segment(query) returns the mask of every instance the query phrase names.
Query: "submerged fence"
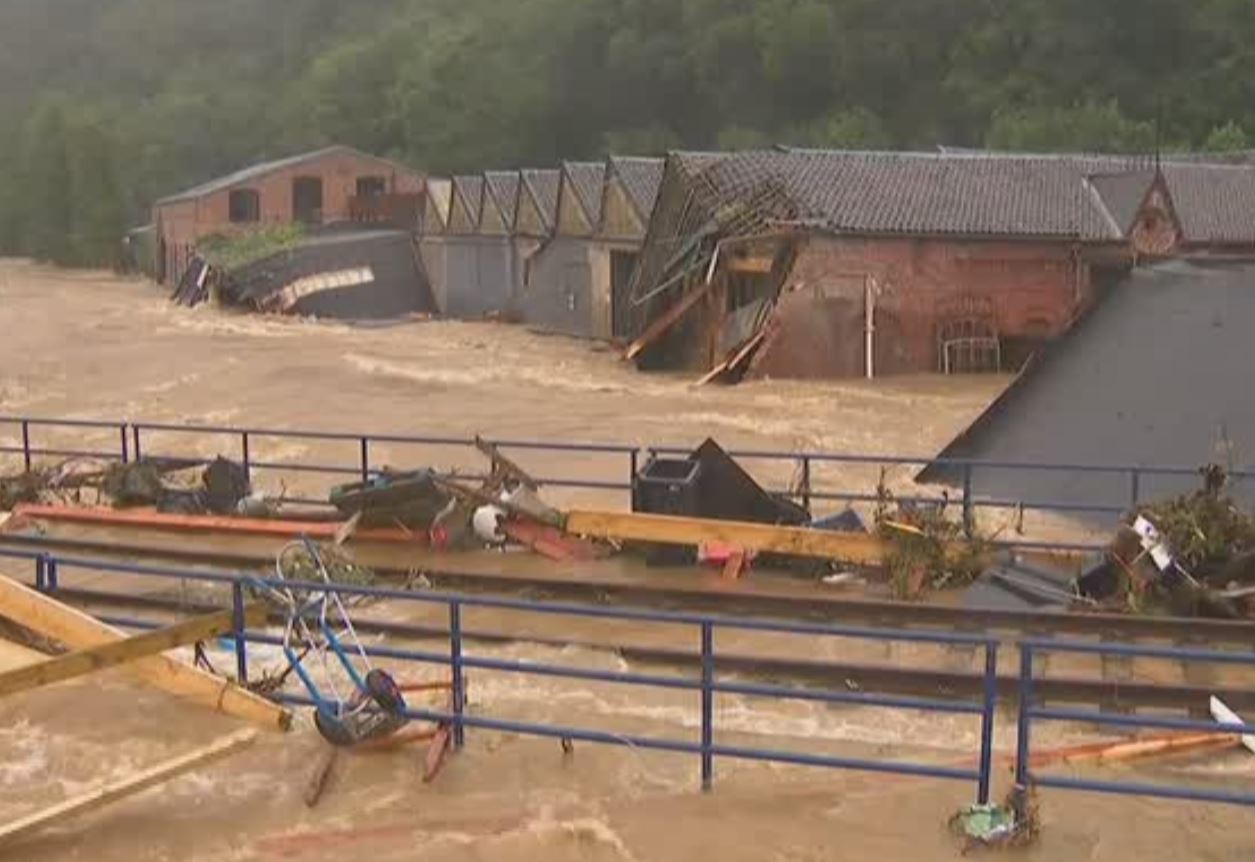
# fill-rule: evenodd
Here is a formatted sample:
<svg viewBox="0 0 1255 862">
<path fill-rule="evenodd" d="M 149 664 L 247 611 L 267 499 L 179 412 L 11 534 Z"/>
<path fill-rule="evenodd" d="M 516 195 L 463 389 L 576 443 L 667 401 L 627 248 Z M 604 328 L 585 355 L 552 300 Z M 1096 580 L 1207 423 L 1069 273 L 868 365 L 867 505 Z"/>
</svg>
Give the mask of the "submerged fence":
<svg viewBox="0 0 1255 862">
<path fill-rule="evenodd" d="M 213 437 L 222 441 L 221 455 L 239 460 L 249 472 L 269 470 L 366 480 L 380 471 L 378 452 L 383 445 L 472 448 L 473 438 L 281 429 L 253 427 L 0 416 L 0 453 L 19 457 L 28 471 L 39 457 L 90 457 L 127 462 L 145 457 L 204 460 L 180 447 L 155 446 L 154 437 L 161 435 L 197 442 Z M 729 454 L 752 468 L 761 465 L 790 469 L 798 479 L 793 488 L 769 487 L 773 492 L 790 496 L 809 509 L 820 502 L 873 503 L 880 499 L 876 490 L 817 490 L 817 471 L 826 466 L 877 468 L 918 468 L 931 463 L 958 471 L 957 497 L 946 494 L 948 503 L 959 507 L 964 525 L 971 532 L 980 510 L 1118 516 L 1143 502 L 1143 487 L 1151 480 L 1178 480 L 1197 476 L 1197 468 L 1177 466 L 1062 464 L 954 459 L 941 461 L 926 457 L 732 449 Z M 985 499 L 973 492 L 976 471 L 1046 472 L 1119 477 L 1127 492 L 1124 500 L 1083 501 Z M 613 472 L 622 471 L 622 479 L 592 479 L 573 476 L 536 476 L 541 484 L 559 488 L 617 491 L 630 496 L 633 476 L 649 456 L 686 454 L 690 451 L 672 446 L 638 446 L 614 444 L 491 439 L 503 451 L 591 457 L 611 462 Z M 265 461 L 256 456 L 260 443 L 279 441 L 321 441 L 343 448 L 342 459 L 331 463 L 307 463 L 299 460 Z M 105 448 L 51 446 L 40 441 L 47 431 L 76 432 L 114 440 Z M 1052 541 L 1000 541 L 1003 545 L 1026 548 L 1093 550 L 1094 544 Z M 903 502 L 937 503 L 938 495 L 897 496 Z M 1255 473 L 1235 471 L 1229 477 L 1237 482 L 1255 478 Z M 326 500 L 290 498 L 297 502 L 321 504 Z"/>
<path fill-rule="evenodd" d="M 990 799 L 994 762 L 999 642 L 992 636 L 900 629 L 817 625 L 718 615 L 543 602 L 443 593 L 338 585 L 333 590 L 346 597 L 368 597 L 443 608 L 447 624 L 444 636 L 447 645 L 438 650 L 379 645 L 365 647 L 368 655 L 413 665 L 446 667 L 453 684 L 449 710 L 406 709 L 410 719 L 448 723 L 457 746 L 472 728 L 697 756 L 702 789 L 712 788 L 717 759 L 736 759 L 971 782 L 978 804 Z M 972 649 L 983 655 L 983 696 L 973 700 L 881 694 L 854 690 L 805 688 L 720 677 L 717 635 L 731 631 L 750 631 L 797 638 L 799 649 L 812 654 L 815 638 L 844 638 L 885 643 L 929 644 Z M 972 767 L 891 760 L 881 754 L 865 758 L 721 743 L 715 697 L 721 694 L 972 716 L 979 720 L 978 744 L 971 754 Z M 480 608 L 505 610 L 548 618 L 586 618 L 688 628 L 700 652 L 700 670 L 696 676 L 620 671 L 495 658 L 472 651 L 463 626 L 463 611 Z M 504 719 L 466 708 L 465 672 L 476 670 L 692 692 L 699 702 L 700 722 L 695 739 L 621 733 L 604 728 Z M 1255 653 L 1040 640 L 1022 641 L 1015 765 L 1016 784 L 1255 806 L 1255 792 L 1049 776 L 1032 771 L 1031 725 L 1034 721 L 1061 720 L 1127 727 L 1150 727 L 1232 733 L 1255 733 L 1255 725 L 1230 725 L 1164 716 L 1118 714 L 1046 707 L 1036 704 L 1034 655 L 1047 651 L 1147 657 L 1243 665 L 1255 671 Z M 237 621 L 233 635 L 237 680 L 247 683 L 251 674 L 250 644 L 277 645 L 281 638 L 243 627 L 245 592 L 260 580 L 251 574 L 149 566 L 1 549 L 0 556 L 33 562 L 35 589 L 54 595 L 62 589 L 60 577 L 68 568 L 217 585 L 230 591 Z M 155 629 L 151 620 L 108 616 L 103 621 L 127 629 Z M 326 591 L 325 584 L 288 581 L 290 588 Z M 308 705 L 314 702 L 305 696 L 275 695 L 276 700 Z"/>
</svg>

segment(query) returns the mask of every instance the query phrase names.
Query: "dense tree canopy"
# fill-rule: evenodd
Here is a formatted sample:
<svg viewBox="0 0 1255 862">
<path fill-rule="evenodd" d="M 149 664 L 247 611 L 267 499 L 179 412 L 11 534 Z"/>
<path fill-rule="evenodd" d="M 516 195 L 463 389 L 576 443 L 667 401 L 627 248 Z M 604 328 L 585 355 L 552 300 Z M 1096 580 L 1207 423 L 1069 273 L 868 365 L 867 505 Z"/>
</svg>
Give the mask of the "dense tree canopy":
<svg viewBox="0 0 1255 862">
<path fill-rule="evenodd" d="M 0 247 L 69 262 L 100 262 L 123 225 L 142 221 L 153 198 L 242 165 L 331 142 L 351 144 L 437 172 L 543 164 L 619 151 L 758 146 L 779 142 L 811 146 L 929 148 L 942 144 L 1037 150 L 1148 150 L 1154 146 L 1241 149 L 1255 130 L 1255 3 L 1243 0 L 620 0 L 0 0 Z"/>
</svg>

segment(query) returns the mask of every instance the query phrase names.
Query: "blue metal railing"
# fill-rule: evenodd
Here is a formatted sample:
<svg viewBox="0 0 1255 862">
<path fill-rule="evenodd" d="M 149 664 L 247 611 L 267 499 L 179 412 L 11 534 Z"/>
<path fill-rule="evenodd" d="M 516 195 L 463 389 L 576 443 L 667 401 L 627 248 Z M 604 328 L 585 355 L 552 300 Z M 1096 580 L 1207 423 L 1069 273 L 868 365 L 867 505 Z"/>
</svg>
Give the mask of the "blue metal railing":
<svg viewBox="0 0 1255 862">
<path fill-rule="evenodd" d="M 976 782 L 976 800 L 984 804 L 990 797 L 998 689 L 998 640 L 992 636 L 788 622 L 707 614 L 622 608 L 341 585 L 334 590 L 342 595 L 388 599 L 446 607 L 448 650 L 429 650 L 373 644 L 363 647 L 368 656 L 449 668 L 453 688 L 449 710 L 407 709 L 411 719 L 449 723 L 460 747 L 467 727 L 699 755 L 703 790 L 713 785 L 715 758 L 741 759 Z M 804 650 L 816 636 L 971 647 L 984 650 L 983 694 L 977 701 L 795 687 L 719 678 L 716 634 L 720 629 L 763 632 L 805 637 Z M 848 757 L 717 743 L 715 696 L 721 694 L 978 716 L 980 728 L 976 768 Z M 568 616 L 696 628 L 700 647 L 700 673 L 697 677 L 617 671 L 501 659 L 467 653 L 461 615 L 467 607 L 506 610 L 555 617 Z M 603 729 L 520 721 L 467 713 L 464 672 L 469 669 L 697 692 L 700 698 L 700 733 L 697 741 L 624 734 Z M 1105 781 L 1041 774 L 1031 769 L 1033 721 L 1068 721 L 1128 728 L 1155 728 L 1239 734 L 1255 732 L 1255 724 L 1233 725 L 1160 715 L 1136 715 L 1038 706 L 1034 656 L 1053 652 L 1214 663 L 1255 667 L 1255 653 L 1036 639 L 1021 641 L 1015 767 L 1016 784 L 1255 806 L 1255 793 L 1121 781 Z M 36 589 L 53 594 L 60 588 L 60 573 L 68 568 L 211 583 L 230 588 L 236 620 L 233 634 L 237 679 L 249 680 L 249 644 L 281 645 L 281 638 L 242 627 L 247 585 L 277 582 L 242 573 L 144 565 L 0 548 L 0 556 L 34 562 Z M 123 628 L 150 629 L 157 626 L 149 620 L 103 615 L 103 621 Z M 301 705 L 314 705 L 308 697 L 276 694 L 276 700 Z M 325 584 L 287 581 L 295 589 L 323 590 Z"/>
<path fill-rule="evenodd" d="M 275 470 L 365 479 L 377 474 L 380 468 L 374 461 L 375 447 L 386 444 L 470 448 L 475 440 L 463 437 L 356 433 L 227 426 L 0 416 L 0 425 L 16 428 L 19 439 L 13 444 L 0 445 L 0 454 L 20 455 L 27 470 L 37 457 L 91 457 L 125 462 L 147 456 L 178 460 L 197 460 L 185 454 L 149 451 L 153 433 L 233 437 L 239 450 L 235 455 L 248 471 Z M 821 491 L 814 488 L 815 467 L 830 464 L 894 467 L 919 467 L 932 463 L 960 470 L 961 494 L 957 501 L 966 527 L 973 530 L 977 511 L 983 509 L 1116 515 L 1137 506 L 1147 478 L 1180 479 L 1197 475 L 1197 468 L 1170 466 L 1066 464 L 958 459 L 939 461 L 929 457 L 893 456 L 759 450 L 733 450 L 728 454 L 742 460 L 790 465 L 801 478 L 800 489 L 774 489 L 797 499 L 809 509 L 816 500 L 852 503 L 877 501 L 876 493 L 848 491 Z M 1129 492 L 1127 501 L 1025 501 L 979 498 L 973 491 L 973 477 L 976 470 L 1010 470 L 1127 476 Z M 537 477 L 542 484 L 557 487 L 619 491 L 629 493 L 642 456 L 685 454 L 690 450 L 666 446 L 644 447 L 605 443 L 547 442 L 502 439 L 491 441 L 503 449 L 553 453 L 571 453 L 622 458 L 627 474 L 623 481 L 599 480 L 570 477 Z M 314 463 L 261 461 L 255 458 L 255 445 L 259 439 L 332 441 L 350 444 L 355 451 L 351 463 Z M 118 447 L 100 450 L 40 447 L 32 438 L 32 431 L 49 428 L 117 431 Z M 1094 550 L 1099 546 L 1089 543 L 999 541 L 1001 545 L 1029 549 Z M 925 503 L 936 502 L 935 496 L 900 497 L 905 502 Z M 1235 471 L 1230 476 L 1236 481 L 1255 478 L 1255 473 Z M 295 502 L 326 505 L 326 500 L 291 498 Z"/>
<path fill-rule="evenodd" d="M 412 719 L 450 723 L 459 746 L 468 727 L 700 755 L 702 789 L 713 785 L 715 758 L 744 759 L 975 782 L 977 802 L 989 801 L 997 698 L 997 640 L 988 636 L 782 622 L 704 614 L 608 607 L 341 585 L 334 590 L 345 597 L 366 597 L 445 606 L 448 616 L 448 648 L 438 651 L 370 644 L 363 647 L 368 656 L 448 667 L 453 685 L 450 710 L 407 709 Z M 798 650 L 809 650 L 815 637 L 834 637 L 891 643 L 904 642 L 968 647 L 984 650 L 984 684 L 981 699 L 965 700 L 887 695 L 859 691 L 800 688 L 719 678 L 716 636 L 719 631 L 750 631 L 799 636 Z M 727 745 L 716 741 L 715 695 L 724 694 L 975 716 L 980 720 L 979 749 L 975 768 Z M 693 627 L 700 645 L 700 673 L 697 677 L 607 670 L 494 658 L 466 652 L 461 617 L 466 608 L 486 608 L 560 617 L 574 617 Z M 518 721 L 466 713 L 464 672 L 469 669 L 697 692 L 700 697 L 700 734 L 697 740 L 623 734 L 602 729 Z M 247 585 L 279 582 L 245 574 L 193 570 L 5 550 L 0 556 L 34 560 L 36 589 L 54 593 L 59 587 L 59 574 L 70 567 L 159 578 L 176 578 L 230 586 L 236 619 L 234 635 L 238 680 L 249 679 L 249 644 L 281 645 L 281 638 L 241 627 Z M 125 617 L 102 617 L 107 623 L 130 628 L 152 628 L 151 622 Z M 324 584 L 286 580 L 285 585 L 298 590 L 325 590 Z M 308 698 L 285 695 L 281 700 L 310 705 Z"/>
<path fill-rule="evenodd" d="M 1015 775 L 1017 786 L 1034 786 L 1197 801 L 1255 805 L 1255 791 L 1245 793 L 1206 788 L 1123 781 L 1107 781 L 1042 774 L 1031 769 L 1031 738 L 1033 721 L 1066 721 L 1132 729 L 1157 729 L 1240 734 L 1255 734 L 1255 724 L 1236 725 L 1167 716 L 1124 714 L 1036 705 L 1034 657 L 1046 653 L 1065 653 L 1128 658 L 1166 659 L 1179 662 L 1196 662 L 1245 666 L 1255 669 L 1255 653 L 1098 643 L 1070 642 L 1037 639 L 1020 642 L 1019 702 Z"/>
</svg>

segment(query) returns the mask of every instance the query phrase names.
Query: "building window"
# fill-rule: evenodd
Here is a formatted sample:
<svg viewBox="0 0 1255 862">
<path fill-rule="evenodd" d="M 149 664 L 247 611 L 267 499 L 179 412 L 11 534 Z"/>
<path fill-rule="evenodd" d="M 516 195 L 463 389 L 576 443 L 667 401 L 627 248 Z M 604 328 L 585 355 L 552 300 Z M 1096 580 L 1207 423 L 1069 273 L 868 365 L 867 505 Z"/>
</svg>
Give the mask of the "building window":
<svg viewBox="0 0 1255 862">
<path fill-rule="evenodd" d="M 378 176 L 365 176 L 357 178 L 356 183 L 356 196 L 362 198 L 380 197 L 387 193 L 387 183 L 385 178 Z"/>
<path fill-rule="evenodd" d="M 229 221 L 234 224 L 245 223 L 255 223 L 260 221 L 260 204 L 258 191 L 246 188 L 231 190 L 229 194 Z"/>
</svg>

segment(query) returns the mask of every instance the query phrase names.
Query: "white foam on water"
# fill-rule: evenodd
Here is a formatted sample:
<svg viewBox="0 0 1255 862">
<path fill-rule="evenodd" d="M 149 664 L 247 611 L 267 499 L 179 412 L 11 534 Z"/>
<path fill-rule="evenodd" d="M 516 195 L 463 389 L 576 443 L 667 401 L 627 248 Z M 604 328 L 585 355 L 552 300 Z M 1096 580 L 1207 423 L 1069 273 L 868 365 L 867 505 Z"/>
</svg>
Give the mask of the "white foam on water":
<svg viewBox="0 0 1255 862">
<path fill-rule="evenodd" d="M 0 786 L 7 787 L 24 785 L 48 773 L 50 766 L 49 748 L 51 738 L 43 728 L 31 725 L 28 721 L 23 720 L 9 727 L 0 728 L 0 752 L 4 753 L 0 761 Z"/>
</svg>

